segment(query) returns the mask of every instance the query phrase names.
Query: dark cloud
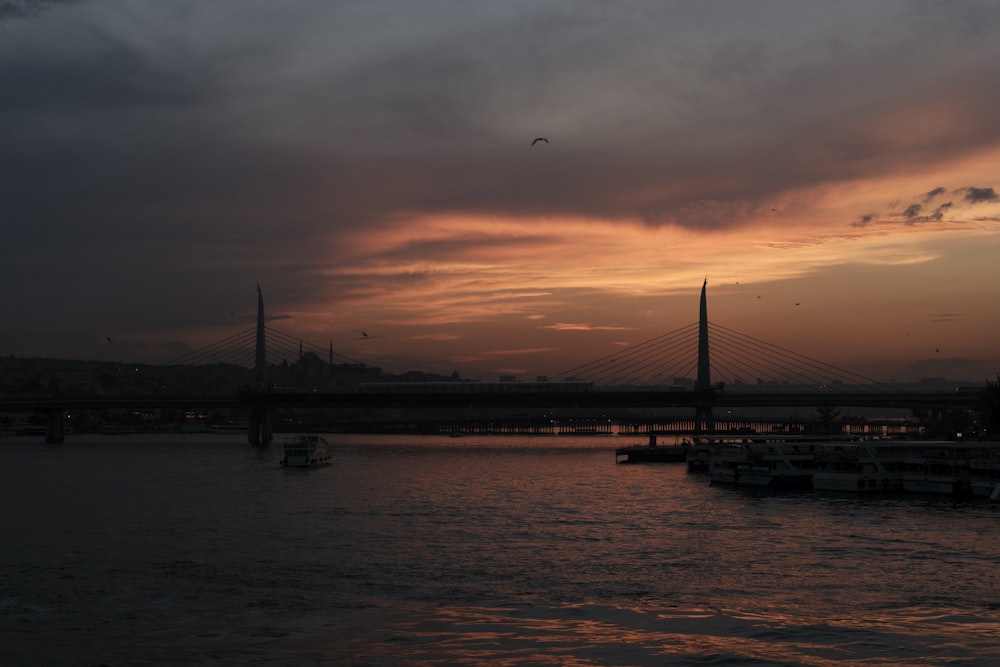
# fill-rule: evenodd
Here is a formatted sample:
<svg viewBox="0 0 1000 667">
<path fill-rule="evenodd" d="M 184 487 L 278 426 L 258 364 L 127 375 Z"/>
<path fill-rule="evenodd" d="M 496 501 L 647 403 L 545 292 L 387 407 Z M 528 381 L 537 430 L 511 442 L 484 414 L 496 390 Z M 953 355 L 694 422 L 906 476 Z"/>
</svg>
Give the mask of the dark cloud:
<svg viewBox="0 0 1000 667">
<path fill-rule="evenodd" d="M 44 10 L 56 6 L 74 4 L 83 0 L 0 0 L 0 21 L 13 18 L 22 18 L 35 15 Z"/>
<path fill-rule="evenodd" d="M 907 224 L 912 224 L 934 222 L 939 222 L 943 220 L 945 212 L 953 206 L 952 202 L 947 202 L 938 206 L 930 213 L 921 215 L 922 210 L 922 206 L 918 204 L 913 204 L 904 211 L 903 215 L 906 220 Z"/>
<path fill-rule="evenodd" d="M 852 224 L 853 227 L 864 227 L 870 224 L 875 218 L 874 214 L 869 213 L 859 216 L 858 220 L 854 221 Z"/>
<path fill-rule="evenodd" d="M 14 123 L 42 129 L 44 125 L 38 122 L 38 114 L 64 116 L 76 114 L 79 131 L 87 128 L 128 130 L 147 113 L 164 113 L 177 106 L 190 105 L 203 98 L 197 90 L 198 82 L 150 62 L 126 43 L 102 40 L 90 54 L 72 60 L 34 55 L 30 64 L 19 58 L 11 59 L 0 65 L 0 80 L 16 84 L 5 92 L 5 102 L 0 114 L 8 128 Z M 123 120 L 127 125 L 115 129 L 112 118 Z M 32 123 L 27 115 L 36 115 Z"/>
<path fill-rule="evenodd" d="M 1000 200 L 993 187 L 971 187 L 963 188 L 964 194 L 964 199 L 973 204 L 987 202 L 996 202 Z"/>
<path fill-rule="evenodd" d="M 953 207 L 954 205 L 951 201 L 940 204 L 935 210 L 933 216 L 934 220 L 939 221 L 943 218 L 943 214 Z"/>
<path fill-rule="evenodd" d="M 943 187 L 937 187 L 926 193 L 924 203 L 928 203 L 936 197 L 946 192 L 946 189 Z"/>
<path fill-rule="evenodd" d="M 899 202 L 895 202 L 882 212 L 875 212 L 862 215 L 850 225 L 854 227 L 864 227 L 876 221 L 895 222 L 903 221 L 908 225 L 943 221 L 946 214 L 950 211 L 966 208 L 956 204 L 952 201 L 942 202 L 928 212 L 924 205 L 947 191 L 944 187 L 937 187 L 921 196 L 921 201 L 904 205 Z M 999 201 L 993 187 L 986 187 L 982 188 L 970 187 L 957 188 L 953 193 L 963 195 L 963 201 L 971 205 L 977 203 Z"/>
<path fill-rule="evenodd" d="M 754 12 L 732 10 L 748 23 L 737 43 L 668 44 L 650 27 L 668 16 L 674 25 L 713 25 L 712 14 L 692 8 L 631 13 L 610 11 L 600 3 L 575 5 L 574 11 L 524 8 L 450 14 L 442 5 L 428 3 L 429 16 L 401 4 L 398 22 L 340 8 L 317 12 L 313 23 L 282 18 L 277 24 L 297 31 L 295 40 L 277 32 L 232 29 L 227 37 L 200 46 L 137 19 L 128 32 L 84 14 L 70 52 L 44 50 L 0 64 L 0 81 L 11 94 L 0 113 L 0 136 L 14 151 L 7 170 L 0 160 L 0 177 L 23 185 L 24 199 L 40 191 L 77 192 L 88 201 L 62 198 L 77 211 L 99 210 L 109 218 L 135 218 L 136 199 L 164 218 L 164 205 L 204 233 L 216 233 L 199 212 L 245 201 L 248 211 L 274 210 L 253 200 L 297 200 L 300 225 L 333 228 L 395 220 L 399 215 L 447 212 L 521 216 L 594 216 L 712 229 L 741 225 L 781 192 L 882 173 L 896 160 L 915 157 L 913 147 L 880 145 L 863 125 L 872 117 L 889 120 L 911 106 L 906 92 L 896 100 L 871 94 L 869 102 L 843 105 L 843 86 L 879 88 L 879 81 L 895 76 L 885 58 L 869 59 L 863 33 L 849 38 L 851 48 L 831 41 L 809 45 L 816 54 L 789 68 L 782 49 L 772 43 L 769 19 Z M 323 25 L 337 34 L 351 26 L 368 26 L 381 48 L 365 51 L 368 42 L 322 36 L 333 55 L 353 44 L 364 57 L 321 59 L 311 51 Z M 806 37 L 815 14 L 835 14 L 818 7 L 802 7 L 782 18 Z M 878 47 L 923 59 L 902 32 Z M 525 150 L 538 132 L 555 136 L 545 152 Z M 247 9 L 247 26 L 270 16 L 258 2 Z M 323 222 L 301 203 L 325 201 Z M 951 150 L 989 138 L 958 135 Z M 872 23 L 890 25 L 891 9 L 871 15 Z M 846 113 L 832 117 L 827 111 L 834 103 Z M 911 95 L 927 95 L 924 80 Z M 288 82 L 284 69 L 301 79 Z M 111 212 L 111 193 L 120 204 Z"/>
<path fill-rule="evenodd" d="M 558 237 L 560 218 L 622 220 L 711 231 L 745 225 L 780 201 L 911 169 L 914 164 L 945 163 L 1000 143 L 1000 93 L 988 85 L 1000 52 L 990 37 L 1000 30 L 998 11 L 985 4 L 971 21 L 951 3 L 928 3 L 916 17 L 909 2 L 727 4 L 725 11 L 699 3 L 469 3 L 435 2 L 332 3 L 321 1 L 213 3 L 191 0 L 113 2 L 0 0 L 0 20 L 11 19 L 0 30 L 0 201 L 0 282 L 31 285 L 7 305 L 38 329 L 80 316 L 87 324 L 116 317 L 130 335 L 226 319 L 234 305 L 222 302 L 261 280 L 277 303 L 306 299 L 325 287 L 323 269 L 371 259 L 414 261 L 459 256 L 477 248 L 467 237 L 412 242 L 389 250 L 354 247 L 354 231 L 396 227 L 406 219 L 439 216 L 546 218 L 550 237 Z M 940 221 L 952 202 L 934 207 L 944 188 L 937 187 L 905 203 L 862 216 L 854 224 Z M 948 99 L 947 133 L 897 131 L 931 100 Z M 953 196 L 958 207 L 997 200 L 993 188 L 971 188 Z M 151 314 L 132 324 L 126 320 L 140 305 Z M 529 147 L 535 136 L 549 136 L 551 144 Z M 54 312 L 51 303 L 68 303 L 73 312 Z M 177 293 L 191 294 L 192 302 L 175 303 Z M 518 240 L 496 246 L 513 253 Z"/>
</svg>

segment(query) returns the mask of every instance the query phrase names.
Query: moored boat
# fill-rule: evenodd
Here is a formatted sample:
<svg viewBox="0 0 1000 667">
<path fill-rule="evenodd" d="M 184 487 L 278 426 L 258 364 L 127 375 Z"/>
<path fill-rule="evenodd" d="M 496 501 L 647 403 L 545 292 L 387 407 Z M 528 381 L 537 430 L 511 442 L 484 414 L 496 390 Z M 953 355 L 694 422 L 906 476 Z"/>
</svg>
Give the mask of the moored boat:
<svg viewBox="0 0 1000 667">
<path fill-rule="evenodd" d="M 295 439 L 286 441 L 283 446 L 284 450 L 281 465 L 288 467 L 300 467 L 304 468 L 313 467 L 329 464 L 330 457 L 327 451 L 325 439 L 317 435 L 302 435 Z"/>
<path fill-rule="evenodd" d="M 690 446 L 686 458 L 688 472 L 695 473 L 708 474 L 710 469 L 711 456 L 714 445 L 697 442 Z"/>
<path fill-rule="evenodd" d="M 753 486 L 774 489 L 810 489 L 814 469 L 815 457 L 812 446 L 783 443 L 748 445 L 750 460 L 747 467 L 739 471 L 739 476 L 735 483 L 742 486 Z"/>
<path fill-rule="evenodd" d="M 980 449 L 975 452 L 969 462 L 970 474 L 970 492 L 973 497 L 1000 500 L 1000 448 L 994 447 Z"/>
<path fill-rule="evenodd" d="M 908 456 L 904 461 L 903 480 L 903 489 L 908 492 L 924 493 L 960 497 L 971 496 L 971 485 L 970 462 L 967 448 L 948 444 L 942 444 L 931 448 L 923 449 Z"/>
<path fill-rule="evenodd" d="M 708 472 L 710 480 L 713 484 L 738 484 L 741 476 L 750 466 L 750 453 L 745 444 L 718 444 L 710 450 L 708 464 Z"/>
<path fill-rule="evenodd" d="M 877 446 L 869 443 L 838 443 L 828 447 L 821 448 L 817 451 L 811 486 L 816 490 L 854 492 L 874 492 L 897 491 L 902 490 L 902 473 L 905 456 L 905 449 L 894 445 Z"/>
</svg>

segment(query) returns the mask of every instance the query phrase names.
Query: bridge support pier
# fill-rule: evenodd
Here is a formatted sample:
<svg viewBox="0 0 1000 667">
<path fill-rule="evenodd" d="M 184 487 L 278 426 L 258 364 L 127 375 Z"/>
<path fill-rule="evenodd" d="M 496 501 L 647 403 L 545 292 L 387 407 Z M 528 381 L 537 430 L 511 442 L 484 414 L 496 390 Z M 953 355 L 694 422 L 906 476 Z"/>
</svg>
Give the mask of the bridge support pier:
<svg viewBox="0 0 1000 667">
<path fill-rule="evenodd" d="M 714 433 L 714 422 L 711 405 L 706 405 L 702 404 L 697 406 L 695 410 L 695 429 L 703 434 L 710 434 Z"/>
<path fill-rule="evenodd" d="M 254 407 L 251 411 L 248 432 L 248 438 L 251 445 L 258 446 L 264 446 L 270 444 L 273 438 L 271 416 L 268 410 L 262 407 Z"/>
<path fill-rule="evenodd" d="M 45 438 L 46 443 L 63 443 L 65 432 L 64 429 L 64 414 L 62 409 L 48 410 Z"/>
</svg>

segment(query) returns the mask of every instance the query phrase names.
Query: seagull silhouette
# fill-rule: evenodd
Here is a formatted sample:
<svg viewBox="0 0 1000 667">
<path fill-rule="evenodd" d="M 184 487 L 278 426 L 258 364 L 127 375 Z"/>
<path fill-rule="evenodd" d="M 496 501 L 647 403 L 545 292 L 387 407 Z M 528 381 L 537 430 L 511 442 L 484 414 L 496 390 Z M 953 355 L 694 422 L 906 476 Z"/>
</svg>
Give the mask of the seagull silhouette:
<svg viewBox="0 0 1000 667">
<path fill-rule="evenodd" d="M 539 137 L 534 139 L 531 143 L 532 146 L 536 144 L 536 143 L 540 141 L 542 142 L 549 143 L 548 139 L 544 137 Z"/>
<path fill-rule="evenodd" d="M 370 336 L 364 331 L 360 331 L 361 336 L 358 339 L 365 340 L 376 338 L 376 336 Z"/>
</svg>

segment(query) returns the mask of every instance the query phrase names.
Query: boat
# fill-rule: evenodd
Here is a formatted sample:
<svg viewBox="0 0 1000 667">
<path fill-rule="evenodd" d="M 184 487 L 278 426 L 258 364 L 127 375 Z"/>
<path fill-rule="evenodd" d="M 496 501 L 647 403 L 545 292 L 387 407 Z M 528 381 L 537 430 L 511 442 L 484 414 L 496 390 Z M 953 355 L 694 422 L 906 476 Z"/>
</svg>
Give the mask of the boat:
<svg viewBox="0 0 1000 667">
<path fill-rule="evenodd" d="M 745 466 L 737 468 L 738 477 L 733 482 L 738 485 L 774 489 L 810 489 L 815 463 L 815 455 L 813 446 L 786 443 L 748 444 L 749 463 Z"/>
<path fill-rule="evenodd" d="M 711 456 L 714 446 L 711 444 L 699 442 L 695 442 L 689 449 L 686 459 L 687 465 L 687 469 L 688 473 L 708 474 L 710 469 Z"/>
<path fill-rule="evenodd" d="M 902 490 L 902 471 L 906 453 L 906 449 L 893 445 L 876 446 L 868 443 L 838 443 L 817 450 L 812 480 L 812 487 L 817 490 L 851 492 L 882 492 Z"/>
<path fill-rule="evenodd" d="M 1000 501 L 1000 450 L 994 442 L 993 446 L 980 448 L 976 450 L 969 462 L 970 488 L 971 495 L 976 498 L 988 498 L 995 501 Z"/>
<path fill-rule="evenodd" d="M 307 468 L 330 464 L 330 457 L 327 451 L 325 439 L 317 435 L 302 435 L 297 438 L 284 441 L 283 446 L 284 451 L 281 466 L 292 467 Z"/>
<path fill-rule="evenodd" d="M 851 436 L 782 434 L 776 433 L 740 433 L 711 434 L 697 439 L 687 456 L 688 472 L 707 473 L 711 481 L 719 483 L 776 488 L 810 488 L 812 475 L 815 470 L 816 453 L 820 448 L 834 445 L 839 442 L 852 442 L 856 439 Z"/>
<path fill-rule="evenodd" d="M 708 474 L 711 483 L 728 484 L 738 485 L 742 473 L 749 468 L 751 459 L 749 450 L 746 444 L 725 443 L 714 446 L 709 453 L 708 468 Z"/>
<path fill-rule="evenodd" d="M 971 479 L 969 454 L 966 448 L 948 443 L 944 443 L 931 448 L 927 448 L 914 452 L 904 460 L 903 481 L 903 490 L 910 492 L 967 497 L 971 495 Z"/>
<path fill-rule="evenodd" d="M 753 434 L 724 437 L 708 450 L 708 474 L 713 483 L 733 484 L 738 486 L 761 487 L 773 489 L 811 489 L 812 476 L 815 471 L 816 448 L 833 441 L 829 439 L 762 434 Z"/>
<path fill-rule="evenodd" d="M 648 444 L 642 445 L 635 445 L 616 449 L 616 462 L 623 463 L 670 462 L 685 462 L 691 444 L 685 440 L 681 444 L 664 446 L 658 445 L 656 435 L 650 434 Z"/>
</svg>

